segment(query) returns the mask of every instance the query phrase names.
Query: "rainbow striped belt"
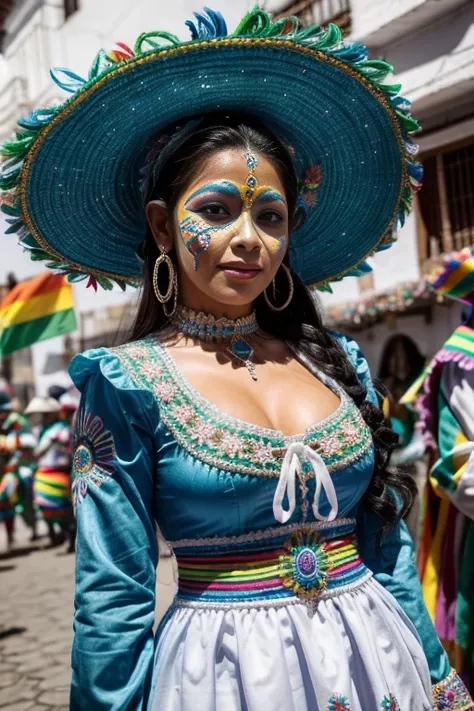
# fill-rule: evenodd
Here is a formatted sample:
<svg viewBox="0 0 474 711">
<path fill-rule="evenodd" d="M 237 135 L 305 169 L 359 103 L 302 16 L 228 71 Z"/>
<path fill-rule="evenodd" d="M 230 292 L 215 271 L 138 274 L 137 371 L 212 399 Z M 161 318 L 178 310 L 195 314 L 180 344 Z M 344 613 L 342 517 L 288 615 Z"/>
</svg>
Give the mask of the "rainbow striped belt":
<svg viewBox="0 0 474 711">
<path fill-rule="evenodd" d="M 310 526 L 301 526 L 283 543 L 275 542 L 270 539 L 261 542 L 261 547 L 244 550 L 207 550 L 203 551 L 196 547 L 185 552 L 175 550 L 178 565 L 179 583 L 176 603 L 180 605 L 193 604 L 251 603 L 255 604 L 280 600 L 286 603 L 304 602 L 314 608 L 320 598 L 340 593 L 370 577 L 370 573 L 363 563 L 358 553 L 356 536 L 352 534 L 324 540 L 319 532 Z"/>
</svg>

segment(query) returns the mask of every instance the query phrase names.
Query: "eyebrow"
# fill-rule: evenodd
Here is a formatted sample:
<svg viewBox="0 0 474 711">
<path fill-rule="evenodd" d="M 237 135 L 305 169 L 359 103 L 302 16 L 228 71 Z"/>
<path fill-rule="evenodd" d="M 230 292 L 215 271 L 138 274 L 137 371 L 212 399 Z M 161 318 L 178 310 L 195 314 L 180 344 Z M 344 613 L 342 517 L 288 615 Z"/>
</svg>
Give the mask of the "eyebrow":
<svg viewBox="0 0 474 711">
<path fill-rule="evenodd" d="M 216 192 L 225 195 L 229 195 L 240 198 L 240 194 L 238 188 L 232 183 L 228 181 L 223 180 L 218 182 L 210 183 L 202 186 L 192 193 L 186 200 L 185 205 L 186 205 L 192 200 L 202 194 L 210 192 Z"/>
<path fill-rule="evenodd" d="M 254 204 L 263 201 L 277 201 L 282 202 L 286 204 L 286 200 L 283 197 L 278 191 L 271 189 L 266 189 L 255 199 Z"/>
</svg>

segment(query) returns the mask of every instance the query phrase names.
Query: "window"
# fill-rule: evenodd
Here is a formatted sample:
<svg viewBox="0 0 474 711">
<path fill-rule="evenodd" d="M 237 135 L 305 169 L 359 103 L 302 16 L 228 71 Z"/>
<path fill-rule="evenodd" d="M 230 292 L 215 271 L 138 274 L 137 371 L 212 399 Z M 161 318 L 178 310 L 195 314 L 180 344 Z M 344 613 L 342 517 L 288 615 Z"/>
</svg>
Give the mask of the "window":
<svg viewBox="0 0 474 711">
<path fill-rule="evenodd" d="M 474 243 L 474 141 L 461 147 L 440 152 L 423 160 L 424 174 L 424 186 L 418 195 L 419 215 L 425 243 L 421 255 L 429 259 L 438 258 L 441 254 L 461 249 Z"/>
<path fill-rule="evenodd" d="M 79 7 L 79 0 L 64 0 L 64 12 L 65 20 L 66 20 L 77 11 L 78 11 Z"/>
<path fill-rule="evenodd" d="M 277 18 L 295 14 L 303 25 L 325 25 L 331 22 L 337 23 L 345 35 L 349 34 L 351 30 L 351 23 L 350 4 L 349 0 L 300 0 L 289 5 L 277 15 Z"/>
</svg>

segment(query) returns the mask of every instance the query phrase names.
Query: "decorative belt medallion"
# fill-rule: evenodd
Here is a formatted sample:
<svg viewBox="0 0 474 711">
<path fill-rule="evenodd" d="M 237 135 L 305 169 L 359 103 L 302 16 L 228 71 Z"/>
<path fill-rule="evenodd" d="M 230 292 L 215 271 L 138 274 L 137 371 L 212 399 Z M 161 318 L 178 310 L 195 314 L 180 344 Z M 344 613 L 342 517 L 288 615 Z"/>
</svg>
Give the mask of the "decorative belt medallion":
<svg viewBox="0 0 474 711">
<path fill-rule="evenodd" d="M 284 545 L 284 551 L 280 556 L 281 575 L 283 584 L 313 608 L 319 595 L 327 587 L 327 573 L 332 567 L 324 545 L 319 543 L 319 534 L 308 527 L 304 527 L 292 536 Z"/>
</svg>

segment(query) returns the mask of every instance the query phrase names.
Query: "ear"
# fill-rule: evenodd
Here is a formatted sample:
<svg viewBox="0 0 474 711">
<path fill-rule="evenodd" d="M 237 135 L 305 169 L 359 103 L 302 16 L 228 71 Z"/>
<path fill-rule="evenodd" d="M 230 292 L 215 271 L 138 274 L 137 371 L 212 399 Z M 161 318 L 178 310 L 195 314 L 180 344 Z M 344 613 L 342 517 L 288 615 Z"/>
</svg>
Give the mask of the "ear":
<svg viewBox="0 0 474 711">
<path fill-rule="evenodd" d="M 165 202 L 161 200 L 153 200 L 147 203 L 145 210 L 148 223 L 154 239 L 158 247 L 167 253 L 174 247 L 174 236 L 171 230 L 172 221 L 171 221 L 167 206 Z"/>
</svg>

